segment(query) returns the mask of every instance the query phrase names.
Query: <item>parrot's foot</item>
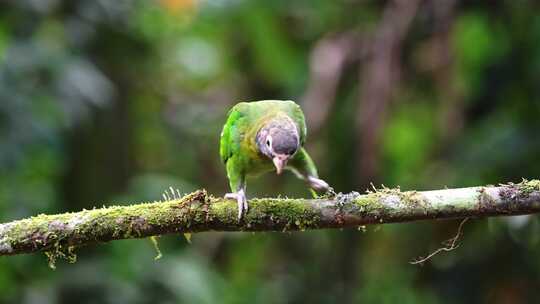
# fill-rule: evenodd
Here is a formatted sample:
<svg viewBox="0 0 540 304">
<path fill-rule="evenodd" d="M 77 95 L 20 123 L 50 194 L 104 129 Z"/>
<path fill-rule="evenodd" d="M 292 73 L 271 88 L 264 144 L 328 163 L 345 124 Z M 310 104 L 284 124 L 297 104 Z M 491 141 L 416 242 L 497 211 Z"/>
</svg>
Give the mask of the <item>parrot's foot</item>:
<svg viewBox="0 0 540 304">
<path fill-rule="evenodd" d="M 237 200 L 238 208 L 238 219 L 239 221 L 242 219 L 244 212 L 245 214 L 248 210 L 248 205 L 246 197 L 245 192 L 244 190 L 239 190 L 238 192 L 232 193 L 228 193 L 223 196 L 227 199 L 233 199 Z"/>
<path fill-rule="evenodd" d="M 308 184 L 309 182 L 310 187 L 316 190 L 323 191 L 328 191 L 330 188 L 329 184 L 327 183 L 323 180 L 312 176 L 308 176 L 307 178 Z"/>
</svg>

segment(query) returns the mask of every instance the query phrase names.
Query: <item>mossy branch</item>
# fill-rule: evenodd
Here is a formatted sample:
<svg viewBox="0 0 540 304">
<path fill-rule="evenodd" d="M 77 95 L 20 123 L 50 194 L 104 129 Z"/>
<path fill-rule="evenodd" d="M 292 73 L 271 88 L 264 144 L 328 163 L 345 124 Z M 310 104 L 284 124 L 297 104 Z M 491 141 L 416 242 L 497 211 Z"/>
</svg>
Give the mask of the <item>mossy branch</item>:
<svg viewBox="0 0 540 304">
<path fill-rule="evenodd" d="M 279 199 L 274 198 L 254 199 L 249 201 L 250 209 L 241 222 L 237 221 L 237 205 L 235 201 L 210 196 L 204 191 L 197 191 L 181 198 L 166 201 L 125 206 L 114 206 L 55 215 L 39 215 L 31 218 L 0 224 L 0 255 L 10 255 L 42 251 L 70 256 L 75 247 L 114 240 L 136 238 L 175 233 L 187 233 L 207 231 L 286 231 L 331 228 L 357 227 L 366 224 L 404 222 L 427 219 L 439 219 L 529 214 L 540 212 L 540 181 L 532 180 L 514 184 L 418 192 L 384 188 L 361 195 L 357 193 L 341 194 L 331 198 L 309 199 Z"/>
</svg>

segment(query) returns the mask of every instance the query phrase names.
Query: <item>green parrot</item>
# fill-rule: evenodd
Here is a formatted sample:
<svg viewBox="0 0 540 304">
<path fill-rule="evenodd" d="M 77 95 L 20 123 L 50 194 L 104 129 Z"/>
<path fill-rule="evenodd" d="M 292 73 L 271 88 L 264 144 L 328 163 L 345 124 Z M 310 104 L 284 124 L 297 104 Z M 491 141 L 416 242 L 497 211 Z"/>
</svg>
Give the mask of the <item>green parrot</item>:
<svg viewBox="0 0 540 304">
<path fill-rule="evenodd" d="M 220 152 L 221 158 L 225 165 L 232 193 L 226 193 L 225 198 L 237 200 L 239 221 L 248 209 L 246 195 L 246 177 L 255 177 L 263 173 L 275 170 L 279 175 L 285 169 L 289 169 L 297 176 L 307 182 L 312 189 L 323 191 L 327 191 L 331 188 L 324 180 L 319 179 L 316 167 L 311 158 L 303 147 L 306 137 L 306 126 L 303 112 L 299 106 L 292 101 L 272 100 L 265 100 L 252 102 L 242 102 L 237 104 L 229 111 L 227 120 L 223 128 L 220 141 Z"/>
</svg>

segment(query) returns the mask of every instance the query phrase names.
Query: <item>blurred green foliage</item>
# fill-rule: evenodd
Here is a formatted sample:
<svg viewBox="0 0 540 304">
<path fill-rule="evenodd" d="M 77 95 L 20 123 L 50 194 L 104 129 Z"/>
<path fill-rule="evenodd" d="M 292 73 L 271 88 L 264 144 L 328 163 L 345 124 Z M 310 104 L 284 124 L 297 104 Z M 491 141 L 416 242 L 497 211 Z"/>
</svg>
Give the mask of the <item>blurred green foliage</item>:
<svg viewBox="0 0 540 304">
<path fill-rule="evenodd" d="M 331 34 L 352 31 L 368 36 L 376 32 L 389 1 L 268 1 L 222 0 L 102 1 L 20 0 L 0 3 L 0 221 L 8 221 L 37 214 L 63 212 L 108 204 L 158 200 L 170 185 L 185 193 L 203 187 L 218 196 L 228 190 L 225 175 L 218 156 L 218 139 L 227 109 L 237 101 L 264 99 L 293 99 L 302 102 L 310 78 L 310 57 L 317 42 Z M 408 265 L 411 260 L 436 248 L 456 231 L 457 222 L 428 222 L 367 227 L 367 231 L 314 231 L 299 233 L 207 233 L 194 235 L 191 246 L 180 236 L 161 237 L 160 244 L 164 257 L 155 262 L 153 245 L 147 240 L 120 241 L 78 250 L 80 260 L 72 265 L 60 263 L 56 271 L 49 270 L 44 255 L 0 257 L 0 303 L 474 303 L 536 303 L 540 297 L 539 224 L 536 216 L 469 221 L 459 250 L 435 257 L 423 267 Z M 439 29 L 438 1 L 422 1 L 399 55 L 401 79 L 384 117 L 376 182 L 417 190 L 477 185 L 540 177 L 540 17 L 536 1 L 459 1 L 449 15 L 447 32 Z M 308 145 L 323 175 L 339 192 L 367 188 L 356 165 L 363 156 L 358 154 L 357 108 L 360 101 L 359 71 L 371 58 L 347 60 L 336 96 L 322 129 L 310 136 Z M 303 184 L 290 175 L 278 177 L 268 175 L 250 184 L 250 196 L 309 196 Z M 304 107 L 318 107 L 306 102 Z"/>
</svg>

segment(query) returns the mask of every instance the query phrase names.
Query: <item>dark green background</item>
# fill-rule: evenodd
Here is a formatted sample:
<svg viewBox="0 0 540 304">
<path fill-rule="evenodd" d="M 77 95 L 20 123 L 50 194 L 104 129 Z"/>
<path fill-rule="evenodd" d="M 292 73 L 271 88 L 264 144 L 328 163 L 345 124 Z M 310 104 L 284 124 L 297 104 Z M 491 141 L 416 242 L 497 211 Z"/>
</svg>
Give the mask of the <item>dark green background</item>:
<svg viewBox="0 0 540 304">
<path fill-rule="evenodd" d="M 218 153 L 219 134 L 228 109 L 236 102 L 263 99 L 294 99 L 302 105 L 308 118 L 308 147 L 322 175 L 337 191 L 366 190 L 370 183 L 419 190 L 492 184 L 540 177 L 540 8 L 536 1 L 421 1 L 405 31 L 404 38 L 390 47 L 390 57 L 384 57 L 384 26 L 399 20 L 412 1 L 313 0 L 277 1 L 217 0 L 112 1 L 19 0 L 0 3 L 0 221 L 9 221 L 41 213 L 56 213 L 111 204 L 158 200 L 169 185 L 185 193 L 202 187 L 219 196 L 229 189 Z M 537 216 L 468 221 L 458 250 L 435 257 L 421 268 L 408 262 L 431 251 L 456 232 L 458 221 L 436 221 L 366 227 L 365 232 L 356 229 L 291 233 L 205 233 L 194 235 L 190 246 L 182 236 L 161 237 L 162 260 L 154 261 L 155 252 L 149 240 L 130 240 L 79 249 L 77 263 L 58 262 L 56 271 L 49 269 L 44 254 L 0 257 L 0 303 L 519 303 L 537 303 L 540 295 L 540 248 Z M 305 186 L 290 174 L 278 177 L 271 174 L 249 184 L 249 196 L 309 196 Z M 329 78 L 336 81 L 335 92 L 323 97 L 317 92 L 333 81 L 314 82 L 313 65 L 320 63 L 324 73 L 341 46 L 339 38 L 352 39 L 353 46 L 339 74 Z M 376 80 L 380 71 L 389 85 Z M 335 48 L 321 52 L 324 42 Z M 383 17 L 392 11 L 396 17 Z"/>
</svg>

